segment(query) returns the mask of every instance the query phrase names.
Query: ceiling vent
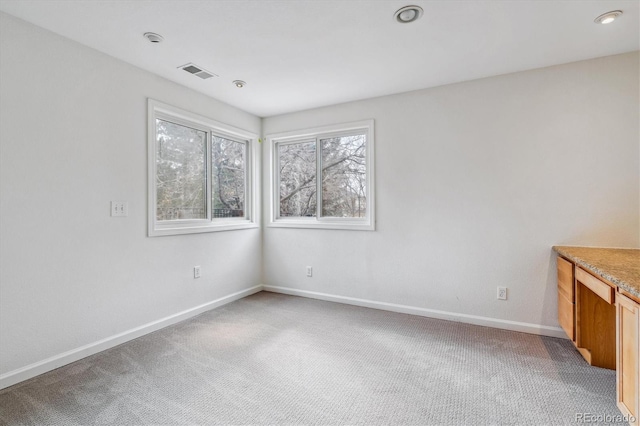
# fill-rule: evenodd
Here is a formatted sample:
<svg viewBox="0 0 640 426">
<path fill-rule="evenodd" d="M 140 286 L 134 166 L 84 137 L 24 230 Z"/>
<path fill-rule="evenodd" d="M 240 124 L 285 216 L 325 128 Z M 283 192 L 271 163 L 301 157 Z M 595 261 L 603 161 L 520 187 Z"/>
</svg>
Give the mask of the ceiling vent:
<svg viewBox="0 0 640 426">
<path fill-rule="evenodd" d="M 207 79 L 213 77 L 217 77 L 217 75 L 208 71 L 207 71 L 196 65 L 192 63 L 188 63 L 179 67 L 178 68 L 182 69 L 203 79 Z"/>
</svg>

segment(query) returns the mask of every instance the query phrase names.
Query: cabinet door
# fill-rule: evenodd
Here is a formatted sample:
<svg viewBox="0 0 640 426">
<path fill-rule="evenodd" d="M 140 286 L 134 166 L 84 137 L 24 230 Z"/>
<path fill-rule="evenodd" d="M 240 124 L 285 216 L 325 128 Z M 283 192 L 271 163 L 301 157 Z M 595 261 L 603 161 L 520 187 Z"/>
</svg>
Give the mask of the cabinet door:
<svg viewBox="0 0 640 426">
<path fill-rule="evenodd" d="M 559 323 L 571 340 L 575 342 L 575 303 L 574 280 L 574 265 L 561 257 L 557 257 L 558 288 L 558 317 Z"/>
<path fill-rule="evenodd" d="M 635 422 L 630 423 L 634 425 L 640 425 L 640 381 L 639 377 L 640 371 L 640 305 L 632 300 L 618 293 L 616 302 L 617 310 L 616 320 L 617 354 L 617 404 L 622 413 L 635 417 Z"/>
</svg>

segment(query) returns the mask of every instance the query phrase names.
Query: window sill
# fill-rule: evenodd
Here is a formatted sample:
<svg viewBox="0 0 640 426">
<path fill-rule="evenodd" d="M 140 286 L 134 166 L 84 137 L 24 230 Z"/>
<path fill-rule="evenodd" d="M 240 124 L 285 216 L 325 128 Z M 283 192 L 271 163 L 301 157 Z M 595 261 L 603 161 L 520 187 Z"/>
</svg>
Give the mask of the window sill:
<svg viewBox="0 0 640 426">
<path fill-rule="evenodd" d="M 316 220 L 315 217 L 307 220 L 303 219 L 279 219 L 271 222 L 266 226 L 274 228 L 299 228 L 316 229 L 339 230 L 375 231 L 375 225 L 367 221 L 332 220 Z"/>
<path fill-rule="evenodd" d="M 239 221 L 234 223 L 216 223 L 204 225 L 186 224 L 173 224 L 157 226 L 154 228 L 149 230 L 148 236 L 151 237 L 177 235 L 203 233 L 251 229 L 255 229 L 259 228 L 259 225 L 253 222 L 243 221 Z"/>
</svg>

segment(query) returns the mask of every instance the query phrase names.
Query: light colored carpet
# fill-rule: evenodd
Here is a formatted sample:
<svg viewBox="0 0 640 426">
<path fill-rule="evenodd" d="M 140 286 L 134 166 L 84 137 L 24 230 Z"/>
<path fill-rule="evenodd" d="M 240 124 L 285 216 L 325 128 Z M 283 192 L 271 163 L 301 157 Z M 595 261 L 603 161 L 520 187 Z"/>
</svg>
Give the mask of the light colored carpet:
<svg viewBox="0 0 640 426">
<path fill-rule="evenodd" d="M 259 424 L 387 425 L 394 424 L 427 425 L 545 425 L 576 424 L 576 412 L 604 416 L 621 416 L 615 405 L 615 372 L 588 366 L 568 341 L 315 300 L 262 292 L 0 391 L 0 424 L 67 425 L 108 424 L 124 425 Z"/>
</svg>

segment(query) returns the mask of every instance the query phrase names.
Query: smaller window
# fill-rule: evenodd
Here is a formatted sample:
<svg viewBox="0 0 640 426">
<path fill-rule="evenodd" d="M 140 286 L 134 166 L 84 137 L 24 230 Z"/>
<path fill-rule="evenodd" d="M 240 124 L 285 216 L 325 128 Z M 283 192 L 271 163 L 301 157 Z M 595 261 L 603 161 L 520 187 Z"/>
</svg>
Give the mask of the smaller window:
<svg viewBox="0 0 640 426">
<path fill-rule="evenodd" d="M 148 107 L 149 121 L 149 236 L 169 235 L 252 228 L 258 227 L 257 162 L 258 154 L 255 135 L 189 112 L 149 99 Z"/>
<path fill-rule="evenodd" d="M 374 213 L 374 178 L 374 135 L 373 120 L 268 136 L 271 161 L 271 207 L 269 226 L 336 229 L 373 230 L 375 226 Z"/>
</svg>

